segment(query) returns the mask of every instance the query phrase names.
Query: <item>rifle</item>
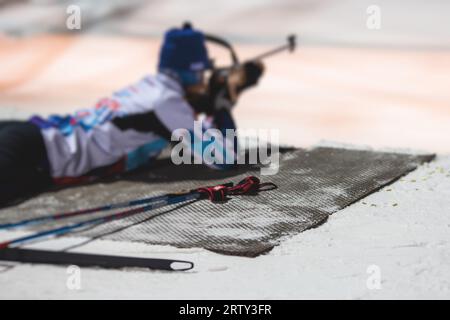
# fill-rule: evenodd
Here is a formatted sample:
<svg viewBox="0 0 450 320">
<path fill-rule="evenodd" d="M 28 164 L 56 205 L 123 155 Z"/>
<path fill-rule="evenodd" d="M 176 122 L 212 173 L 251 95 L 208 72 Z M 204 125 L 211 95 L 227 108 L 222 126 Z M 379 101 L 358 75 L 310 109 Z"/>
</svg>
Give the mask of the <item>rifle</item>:
<svg viewBox="0 0 450 320">
<path fill-rule="evenodd" d="M 224 107 L 228 108 L 236 102 L 240 87 L 242 87 L 246 82 L 244 67 L 247 62 L 257 62 L 286 50 L 293 52 L 296 47 L 296 36 L 292 34 L 287 37 L 287 43 L 280 46 L 257 55 L 250 59 L 240 62 L 234 49 L 228 41 L 213 35 L 205 34 L 205 39 L 221 46 L 229 50 L 232 62 L 232 66 L 217 68 L 213 68 L 213 70 L 209 82 L 210 89 L 213 90 L 216 98 L 215 104 L 217 109 Z"/>
</svg>

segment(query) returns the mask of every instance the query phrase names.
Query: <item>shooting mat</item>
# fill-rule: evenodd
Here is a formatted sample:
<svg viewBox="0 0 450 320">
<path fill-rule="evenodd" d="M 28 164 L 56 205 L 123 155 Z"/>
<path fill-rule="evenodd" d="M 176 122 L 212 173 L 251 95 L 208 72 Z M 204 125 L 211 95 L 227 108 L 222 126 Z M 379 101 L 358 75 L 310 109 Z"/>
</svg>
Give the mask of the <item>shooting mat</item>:
<svg viewBox="0 0 450 320">
<path fill-rule="evenodd" d="M 285 149 L 280 151 L 280 168 L 277 175 L 260 177 L 262 181 L 271 181 L 278 185 L 278 190 L 263 192 L 256 196 L 238 196 L 223 204 L 215 204 L 205 200 L 162 208 L 81 231 L 73 235 L 124 241 L 136 241 L 150 244 L 169 245 L 183 248 L 200 247 L 223 254 L 255 257 L 270 250 L 283 239 L 319 225 L 325 221 L 329 215 L 343 208 L 401 177 L 422 163 L 433 159 L 433 155 L 414 155 L 323 147 L 311 149 Z M 117 202 L 202 186 L 214 185 L 232 180 L 236 182 L 249 175 L 259 176 L 259 167 L 245 166 L 229 171 L 213 171 L 202 166 L 175 166 L 163 159 L 157 161 L 151 169 L 95 183 L 42 194 L 18 205 L 0 210 L 0 223 L 57 212 L 91 207 L 113 202 Z M 31 229 L 41 230 L 66 223 L 67 219 Z M 69 221 L 81 221 L 87 217 L 77 217 Z M 110 211 L 97 216 L 113 213 Z"/>
</svg>

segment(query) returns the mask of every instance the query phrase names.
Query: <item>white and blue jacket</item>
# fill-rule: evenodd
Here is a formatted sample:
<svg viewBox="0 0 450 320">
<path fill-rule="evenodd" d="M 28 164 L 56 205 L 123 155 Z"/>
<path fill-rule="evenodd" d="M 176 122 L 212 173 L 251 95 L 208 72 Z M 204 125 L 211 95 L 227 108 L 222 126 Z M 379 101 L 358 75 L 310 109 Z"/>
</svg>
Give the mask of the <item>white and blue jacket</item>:
<svg viewBox="0 0 450 320">
<path fill-rule="evenodd" d="M 161 73 L 155 76 L 147 76 L 136 83 L 116 92 L 109 98 L 102 99 L 92 108 L 77 111 L 74 115 L 60 116 L 53 115 L 47 118 L 34 116 L 30 121 L 40 127 L 45 143 L 51 175 L 57 183 L 69 183 L 92 178 L 96 176 L 133 170 L 147 164 L 158 155 L 170 142 L 172 130 L 183 128 L 193 132 L 196 115 L 194 110 L 184 98 L 184 91 L 177 81 Z M 223 132 L 227 129 L 234 129 L 234 123 L 228 111 L 212 120 L 212 125 Z M 208 166 L 218 169 L 226 168 L 226 165 L 212 164 Z M 236 145 L 228 149 L 224 147 L 224 151 L 235 154 Z M 190 147 L 193 153 L 197 148 Z"/>
</svg>

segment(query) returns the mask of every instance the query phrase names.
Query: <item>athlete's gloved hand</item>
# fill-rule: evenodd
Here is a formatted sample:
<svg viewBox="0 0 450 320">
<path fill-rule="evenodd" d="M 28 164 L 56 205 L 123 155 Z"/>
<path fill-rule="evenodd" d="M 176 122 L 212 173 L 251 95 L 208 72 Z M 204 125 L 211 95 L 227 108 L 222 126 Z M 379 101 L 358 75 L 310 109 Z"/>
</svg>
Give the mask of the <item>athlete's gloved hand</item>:
<svg viewBox="0 0 450 320">
<path fill-rule="evenodd" d="M 204 97 L 203 102 L 204 107 L 202 109 L 206 113 L 211 115 L 223 109 L 230 111 L 236 103 L 239 95 L 244 90 L 257 84 L 264 71 L 264 65 L 259 61 L 249 61 L 237 68 L 231 69 L 219 69 L 214 72 L 209 80 L 208 91 L 208 95 Z"/>
<path fill-rule="evenodd" d="M 245 63 L 244 63 L 243 67 L 245 79 L 244 84 L 241 88 L 241 90 L 255 85 L 257 84 L 264 71 L 264 66 L 262 62 L 258 61 L 250 61 Z"/>
<path fill-rule="evenodd" d="M 228 77 L 229 73 L 224 69 L 221 70 L 219 69 L 211 75 L 209 82 L 209 88 L 208 92 L 209 98 L 209 108 L 207 114 L 213 115 L 218 112 L 224 109 L 231 110 L 234 104 L 234 101 L 231 101 L 228 88 Z"/>
</svg>

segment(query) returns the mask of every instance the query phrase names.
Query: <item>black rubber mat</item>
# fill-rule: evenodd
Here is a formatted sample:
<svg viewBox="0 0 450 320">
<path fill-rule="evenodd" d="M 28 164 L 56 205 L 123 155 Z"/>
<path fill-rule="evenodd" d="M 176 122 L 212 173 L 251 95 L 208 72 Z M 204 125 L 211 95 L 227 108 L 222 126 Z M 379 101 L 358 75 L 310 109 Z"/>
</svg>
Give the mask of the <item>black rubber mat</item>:
<svg viewBox="0 0 450 320">
<path fill-rule="evenodd" d="M 255 196 L 239 196 L 223 204 L 214 204 L 204 200 L 178 206 L 171 206 L 102 225 L 76 234 L 96 239 L 100 238 L 124 241 L 137 241 L 151 244 L 168 245 L 185 248 L 199 247 L 225 254 L 255 257 L 271 249 L 283 239 L 319 225 L 325 221 L 329 215 L 349 205 L 397 179 L 422 163 L 433 159 L 432 155 L 419 156 L 402 154 L 320 147 L 311 150 L 295 149 L 281 151 L 279 174 L 260 177 L 262 181 L 271 181 L 278 185 L 278 190 L 265 192 Z M 173 166 L 162 160 L 156 164 L 153 169 L 129 175 L 123 178 L 44 194 L 15 207 L 0 210 L 0 222 L 7 222 L 48 213 L 82 208 L 196 187 L 221 183 L 231 180 L 235 182 L 248 175 L 259 175 L 259 168 L 247 167 L 225 172 L 212 171 L 201 166 Z M 75 221 L 87 218 L 79 217 Z"/>
</svg>

